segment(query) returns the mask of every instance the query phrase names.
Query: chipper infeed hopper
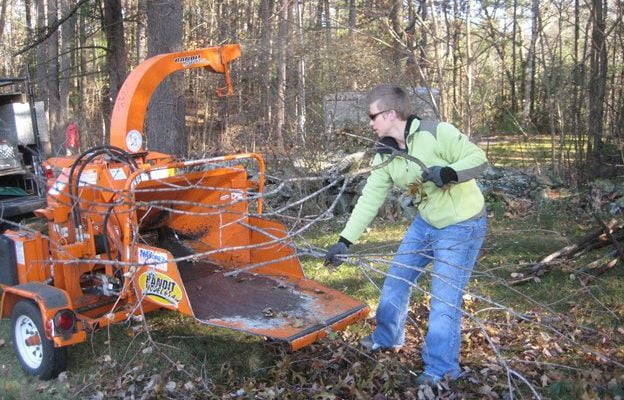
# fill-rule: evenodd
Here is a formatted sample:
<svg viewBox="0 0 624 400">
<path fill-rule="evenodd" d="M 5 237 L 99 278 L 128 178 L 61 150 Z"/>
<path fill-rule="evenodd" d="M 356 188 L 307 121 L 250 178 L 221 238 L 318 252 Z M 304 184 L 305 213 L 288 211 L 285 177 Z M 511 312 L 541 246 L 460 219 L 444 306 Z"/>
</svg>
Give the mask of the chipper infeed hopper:
<svg viewBox="0 0 624 400">
<path fill-rule="evenodd" d="M 111 145 L 96 147 L 74 158 L 55 158 L 48 161 L 49 183 L 47 208 L 36 211 L 47 223 L 47 232 L 8 231 L 0 237 L 0 255 L 6 261 L 0 268 L 0 283 L 3 290 L 1 315 L 12 317 L 14 346 L 19 360 L 26 371 L 44 378 L 53 377 L 65 368 L 65 346 L 86 340 L 87 333 L 138 314 L 162 308 L 178 311 L 206 324 L 229 328 L 286 342 L 293 349 L 301 348 L 326 335 L 330 330 L 340 330 L 366 316 L 369 308 L 362 303 L 305 277 L 286 228 L 279 223 L 262 218 L 262 195 L 265 172 L 264 160 L 258 154 L 240 154 L 182 162 L 169 155 L 145 150 L 143 123 L 150 96 L 161 81 L 172 72 L 188 68 L 203 67 L 225 75 L 226 87 L 220 90 L 222 94 L 232 93 L 228 64 L 241 54 L 237 44 L 198 50 L 156 56 L 139 65 L 126 80 L 116 100 L 111 127 Z"/>
</svg>

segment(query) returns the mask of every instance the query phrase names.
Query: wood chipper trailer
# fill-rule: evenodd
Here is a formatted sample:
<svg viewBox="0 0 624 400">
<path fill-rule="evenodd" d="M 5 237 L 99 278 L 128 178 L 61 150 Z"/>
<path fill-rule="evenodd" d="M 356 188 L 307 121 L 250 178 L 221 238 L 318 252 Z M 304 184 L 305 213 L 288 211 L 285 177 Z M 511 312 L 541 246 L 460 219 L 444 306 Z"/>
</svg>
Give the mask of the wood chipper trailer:
<svg viewBox="0 0 624 400">
<path fill-rule="evenodd" d="M 14 349 L 24 370 L 43 379 L 50 379 L 66 369 L 66 346 L 86 341 L 88 333 L 146 312 L 164 308 L 191 316 L 201 323 L 238 330 L 286 342 L 294 351 L 326 335 L 328 331 L 342 329 L 368 315 L 368 306 L 341 293 L 306 278 L 283 225 L 262 217 L 262 198 L 265 170 L 263 158 L 256 154 L 239 154 L 198 160 L 180 161 L 169 155 L 146 150 L 143 131 L 144 119 L 151 94 L 165 77 L 176 71 L 201 67 L 224 75 L 226 86 L 218 90 L 220 95 L 233 94 L 228 65 L 241 54 L 239 45 L 225 45 L 192 51 L 159 55 L 145 61 L 130 74 L 119 93 L 113 110 L 109 146 L 100 146 L 74 157 L 48 159 L 45 166 L 48 173 L 47 208 L 36 210 L 36 215 L 47 221 L 47 231 L 8 230 L 0 238 L 0 286 L 2 290 L 0 313 L 2 317 L 11 317 Z"/>
</svg>

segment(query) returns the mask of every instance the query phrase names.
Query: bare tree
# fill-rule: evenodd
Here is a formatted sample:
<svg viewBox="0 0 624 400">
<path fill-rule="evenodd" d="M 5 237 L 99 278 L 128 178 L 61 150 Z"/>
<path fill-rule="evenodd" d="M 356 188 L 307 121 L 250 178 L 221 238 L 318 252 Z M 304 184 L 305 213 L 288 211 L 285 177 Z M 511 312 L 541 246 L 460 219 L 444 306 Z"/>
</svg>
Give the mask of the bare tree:
<svg viewBox="0 0 624 400">
<path fill-rule="evenodd" d="M 72 48 L 75 44 L 75 36 L 76 18 L 73 14 L 62 26 L 61 37 L 60 72 L 59 83 L 60 109 L 61 121 L 67 121 L 69 112 L 69 104 L 70 86 L 72 71 Z M 69 0 L 61 0 L 61 14 L 64 15 L 68 14 L 71 6 Z"/>
<path fill-rule="evenodd" d="M 61 125 L 61 105 L 59 87 L 59 46 L 58 48 L 59 36 L 58 31 L 54 28 L 54 32 L 50 34 L 48 38 L 44 43 L 47 49 L 46 68 L 47 72 L 46 76 L 48 108 L 49 128 L 50 128 L 52 148 L 55 153 L 64 142 L 63 131 Z M 58 18 L 58 5 L 57 0 L 47 0 L 47 28 L 50 29 L 57 26 Z"/>
<path fill-rule="evenodd" d="M 532 18 L 530 43 L 527 55 L 525 74 L 525 85 L 523 111 L 523 117 L 525 124 L 529 125 L 533 113 L 533 109 L 535 80 L 536 54 L 536 43 L 538 38 L 539 28 L 539 0 L 532 0 Z"/>
<path fill-rule="evenodd" d="M 600 176 L 601 172 L 600 166 L 602 159 L 603 144 L 604 114 L 604 105 L 607 75 L 607 54 L 605 36 L 606 22 L 605 24 L 606 6 L 603 0 L 593 0 L 592 4 L 591 17 L 592 25 L 590 55 L 590 76 L 588 92 L 589 96 L 589 125 L 588 160 L 592 160 L 597 168 L 592 168 L 595 176 Z"/>
<path fill-rule="evenodd" d="M 285 148 L 284 137 L 286 122 L 286 80 L 287 64 L 289 56 L 287 49 L 289 48 L 289 0 L 281 0 L 280 5 L 280 18 L 277 42 L 278 42 L 277 69 L 277 95 L 275 99 L 275 116 L 276 120 L 275 125 L 276 139 L 275 143 L 278 151 L 283 152 Z"/>
<path fill-rule="evenodd" d="M 125 39 L 121 0 L 105 0 L 104 4 L 102 22 L 107 41 L 106 60 L 106 67 L 108 75 L 108 91 L 106 94 L 105 114 L 109 116 L 118 93 L 127 75 L 127 57 L 125 45 Z"/>
<path fill-rule="evenodd" d="M 170 76 L 162 82 L 152 96 L 148 110 L 147 121 L 147 135 L 149 149 L 183 156 L 187 154 L 188 140 L 184 130 L 185 124 L 184 87 L 182 74 L 178 73 Z M 147 0 L 147 40 L 148 56 L 183 50 L 183 3 L 177 0 Z"/>
<path fill-rule="evenodd" d="M 4 37 L 4 28 L 6 16 L 6 12 L 8 0 L 2 0 L 2 2 L 0 5 L 0 37 Z"/>
</svg>

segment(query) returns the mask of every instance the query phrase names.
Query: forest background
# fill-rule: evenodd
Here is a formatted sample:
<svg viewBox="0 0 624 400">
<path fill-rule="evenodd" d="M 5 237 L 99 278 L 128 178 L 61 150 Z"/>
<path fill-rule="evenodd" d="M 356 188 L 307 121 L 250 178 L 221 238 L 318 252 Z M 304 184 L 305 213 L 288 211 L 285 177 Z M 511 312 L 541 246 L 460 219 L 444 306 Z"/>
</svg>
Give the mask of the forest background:
<svg viewBox="0 0 624 400">
<path fill-rule="evenodd" d="M 69 373 L 50 383 L 33 382 L 22 375 L 5 341 L 0 338 L 0 374 L 8 397 L 123 397 L 132 396 L 297 398 L 500 398 L 616 398 L 624 396 L 622 271 L 612 268 L 619 257 L 614 250 L 598 255 L 586 252 L 574 262 L 556 264 L 552 275 L 531 278 L 521 290 L 509 284 L 510 270 L 534 266 L 543 256 L 573 242 L 597 223 L 587 204 L 586 194 L 613 202 L 624 194 L 618 186 L 596 191 L 596 178 L 620 178 L 623 163 L 624 113 L 624 2 L 613 0 L 387 1 L 365 0 L 0 0 L 0 76 L 22 76 L 29 69 L 36 86 L 36 98 L 45 102 L 52 142 L 51 154 L 64 154 L 65 128 L 72 121 L 80 128 L 82 150 L 106 142 L 114 99 L 130 70 L 151 55 L 228 43 L 242 43 L 243 56 L 231 64 L 235 96 L 219 98 L 215 93 L 223 76 L 192 70 L 169 77 L 161 86 L 150 103 L 146 127 L 149 148 L 186 157 L 255 150 L 274 160 L 311 159 L 339 150 L 354 151 L 363 147 L 326 126 L 323 99 L 338 92 L 365 91 L 379 83 L 388 82 L 436 91 L 435 113 L 440 120 L 451 121 L 476 141 L 530 144 L 545 143 L 544 150 L 529 155 L 529 163 L 563 187 L 574 188 L 573 196 L 541 206 L 505 194 L 487 198 L 492 211 L 491 228 L 465 307 L 472 318 L 465 327 L 463 362 L 470 377 L 457 387 L 444 386 L 435 392 L 410 385 L 410 373 L 421 368 L 419 352 L 427 312 L 423 302 L 415 301 L 409 315 L 415 322 L 408 332 L 408 348 L 402 354 L 370 357 L 352 346 L 370 328 L 369 324 L 295 354 L 265 348 L 255 341 L 196 326 L 180 315 L 160 314 L 149 320 L 149 331 L 126 338 L 126 327 L 114 328 L 73 349 Z M 308 275 L 374 304 L 382 277 L 372 279 L 349 267 L 331 275 L 317 261 L 303 261 Z M 382 223 L 354 253 L 379 252 L 379 242 L 394 247 L 405 226 L 388 211 Z M 334 242 L 341 218 L 309 231 L 303 241 L 318 250 Z M 596 260 L 605 278 L 595 278 L 587 270 Z M 366 126 L 355 126 L 344 132 L 371 136 Z M 612 225 L 622 233 L 621 206 Z M 8 338 L 8 326 L 1 322 L 0 332 Z"/>
<path fill-rule="evenodd" d="M 223 84 L 196 71 L 186 72 L 194 78 L 173 77 L 165 82 L 151 103 L 147 126 L 151 148 L 183 155 L 222 149 L 252 150 L 269 148 L 278 152 L 331 146 L 333 135 L 324 128 L 323 96 L 345 91 L 365 91 L 380 82 L 393 82 L 407 86 L 439 89 L 438 118 L 452 122 L 469 135 L 519 134 L 526 139 L 535 133 L 550 136 L 552 171 L 576 182 L 605 173 L 621 162 L 621 143 L 624 127 L 624 31 L 622 2 L 601 0 L 544 2 L 516 0 L 486 1 L 460 0 L 384 1 L 362 0 L 249 0 L 243 1 L 89 0 L 2 0 L 0 7 L 0 76 L 23 75 L 28 65 L 36 81 L 38 99 L 45 100 L 55 153 L 64 141 L 65 126 L 72 120 L 78 123 L 85 149 L 91 144 L 105 142 L 112 104 L 125 77 L 134 66 L 151 55 L 226 43 L 242 43 L 245 55 L 232 65 L 237 95 L 226 100 L 215 97 L 216 86 Z M 151 126 L 158 126 L 159 134 L 150 134 Z M 168 113 L 155 112 L 166 106 Z"/>
</svg>

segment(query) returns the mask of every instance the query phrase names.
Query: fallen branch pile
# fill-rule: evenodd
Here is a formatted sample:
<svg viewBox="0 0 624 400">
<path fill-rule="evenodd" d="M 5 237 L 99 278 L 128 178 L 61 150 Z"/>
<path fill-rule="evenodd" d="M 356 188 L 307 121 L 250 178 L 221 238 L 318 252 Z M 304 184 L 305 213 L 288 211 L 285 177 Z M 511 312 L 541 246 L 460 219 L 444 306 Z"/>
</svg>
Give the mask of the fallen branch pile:
<svg viewBox="0 0 624 400">
<path fill-rule="evenodd" d="M 514 285 L 532 281 L 548 272 L 555 266 L 577 258 L 591 251 L 613 245 L 614 249 L 602 257 L 576 270 L 578 275 L 583 275 L 582 280 L 586 283 L 615 266 L 620 258 L 624 262 L 624 249 L 620 241 L 624 240 L 624 222 L 613 219 L 606 223 L 595 213 L 594 217 L 598 223 L 599 227 L 582 236 L 577 242 L 566 246 L 548 255 L 536 263 L 525 266 L 512 274 L 508 284 Z"/>
</svg>

